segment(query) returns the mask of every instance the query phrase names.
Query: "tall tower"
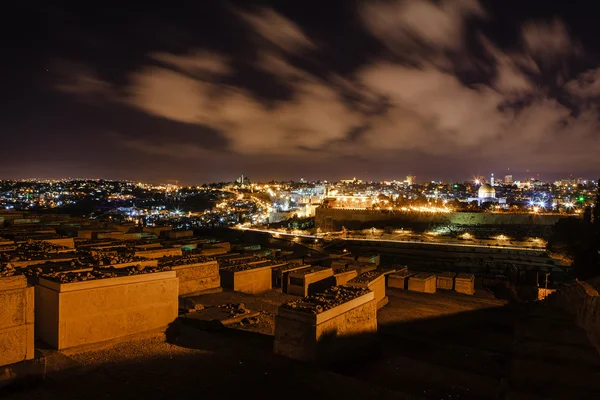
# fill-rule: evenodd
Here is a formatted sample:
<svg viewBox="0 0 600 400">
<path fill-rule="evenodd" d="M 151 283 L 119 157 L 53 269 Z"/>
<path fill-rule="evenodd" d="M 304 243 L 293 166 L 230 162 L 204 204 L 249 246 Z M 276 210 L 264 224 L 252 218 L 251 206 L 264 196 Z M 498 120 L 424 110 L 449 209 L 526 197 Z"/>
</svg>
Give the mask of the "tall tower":
<svg viewBox="0 0 600 400">
<path fill-rule="evenodd" d="M 491 173 L 490 184 L 492 186 L 494 186 L 494 175 L 495 174 Z"/>
</svg>

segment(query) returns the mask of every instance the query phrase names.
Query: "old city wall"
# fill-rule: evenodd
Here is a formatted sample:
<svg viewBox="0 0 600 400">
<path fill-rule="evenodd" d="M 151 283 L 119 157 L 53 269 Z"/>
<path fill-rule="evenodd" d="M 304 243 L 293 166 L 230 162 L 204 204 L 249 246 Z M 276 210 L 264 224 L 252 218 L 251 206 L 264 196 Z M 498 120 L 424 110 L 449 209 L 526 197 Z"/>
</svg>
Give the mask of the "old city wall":
<svg viewBox="0 0 600 400">
<path fill-rule="evenodd" d="M 469 212 L 446 213 L 437 213 L 391 212 L 383 211 L 355 210 L 316 208 L 315 226 L 324 230 L 340 230 L 343 226 L 349 229 L 364 229 L 366 223 L 380 222 L 389 224 L 420 225 L 442 225 L 446 224 L 463 225 L 540 225 L 549 226 L 554 224 L 562 217 L 557 215 L 508 214 L 475 213 Z"/>
</svg>

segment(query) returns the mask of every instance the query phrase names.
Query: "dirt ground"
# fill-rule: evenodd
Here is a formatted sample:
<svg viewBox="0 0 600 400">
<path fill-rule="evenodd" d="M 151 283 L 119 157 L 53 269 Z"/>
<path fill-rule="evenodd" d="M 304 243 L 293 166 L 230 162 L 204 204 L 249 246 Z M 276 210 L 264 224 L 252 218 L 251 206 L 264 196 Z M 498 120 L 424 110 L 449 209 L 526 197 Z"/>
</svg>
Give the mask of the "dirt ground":
<svg viewBox="0 0 600 400">
<path fill-rule="evenodd" d="M 389 304 L 378 312 L 380 351 L 367 360 L 326 370 L 274 355 L 272 351 L 275 315 L 278 305 L 297 298 L 273 290 L 257 296 L 231 292 L 225 292 L 195 297 L 194 301 L 207 306 L 244 303 L 246 308 L 262 312 L 257 323 L 240 325 L 216 332 L 184 329 L 167 343 L 159 338 L 119 344 L 109 349 L 66 357 L 58 355 L 52 360 L 63 364 L 40 386 L 5 394 L 7 399 L 89 399 L 126 398 L 163 399 L 190 396 L 229 398 L 260 398 L 399 399 L 579 398 L 598 398 L 597 384 L 600 361 L 584 334 L 572 322 L 570 317 L 541 306 L 512 306 L 483 291 L 471 296 L 450 292 L 423 294 L 388 288 Z"/>
</svg>

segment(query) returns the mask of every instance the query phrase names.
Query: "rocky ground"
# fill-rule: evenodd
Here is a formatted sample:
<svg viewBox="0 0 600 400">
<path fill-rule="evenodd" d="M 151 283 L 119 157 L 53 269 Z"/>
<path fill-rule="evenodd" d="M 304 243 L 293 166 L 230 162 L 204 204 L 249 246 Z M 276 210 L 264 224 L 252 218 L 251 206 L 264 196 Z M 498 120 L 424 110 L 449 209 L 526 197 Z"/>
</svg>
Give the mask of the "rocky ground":
<svg viewBox="0 0 600 400">
<path fill-rule="evenodd" d="M 298 299 L 272 290 L 259 296 L 225 292 L 195 297 L 194 301 L 207 307 L 243 303 L 245 308 L 260 312 L 259 320 L 213 333 L 185 327 L 171 336 L 169 344 L 158 338 L 116 345 L 110 349 L 71 356 L 56 355 L 52 358 L 47 381 L 39 386 L 6 394 L 7 399 L 92 399 L 123 398 L 164 399 L 182 396 L 201 396 L 205 398 L 260 398 L 401 399 L 409 398 L 432 399 L 477 399 L 500 398 L 523 399 L 552 398 L 599 398 L 598 384 L 599 358 L 587 341 L 585 334 L 572 323 L 570 317 L 542 306 L 511 306 L 487 293 L 478 292 L 473 297 L 450 292 L 425 294 L 388 289 L 389 304 L 378 313 L 380 353 L 368 360 L 325 370 L 276 356 L 272 352 L 275 315 L 278 305 Z"/>
</svg>

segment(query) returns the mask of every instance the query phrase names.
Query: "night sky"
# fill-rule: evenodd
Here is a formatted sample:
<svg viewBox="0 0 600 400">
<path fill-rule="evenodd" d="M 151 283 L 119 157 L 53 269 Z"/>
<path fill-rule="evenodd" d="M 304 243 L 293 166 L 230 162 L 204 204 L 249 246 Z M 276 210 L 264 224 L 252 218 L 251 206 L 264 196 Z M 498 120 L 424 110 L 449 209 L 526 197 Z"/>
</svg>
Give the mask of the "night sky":
<svg viewBox="0 0 600 400">
<path fill-rule="evenodd" d="M 541 179 L 574 176 L 596 178 L 600 171 L 599 101 L 600 97 L 600 6 L 593 1 L 359 0 L 296 1 L 286 0 L 265 2 L 207 0 L 155 5 L 123 3 L 113 7 L 104 2 L 82 2 L 76 7 L 53 6 L 34 1 L 21 1 L 3 6 L 2 107 L 0 122 L 0 178 L 81 177 L 159 181 L 178 180 L 187 184 L 232 180 L 243 174 L 254 180 L 325 179 L 356 178 L 369 180 L 402 179 L 410 173 L 421 179 L 463 180 L 478 174 L 503 176 L 509 170 L 518 179 L 539 174 Z"/>
</svg>

